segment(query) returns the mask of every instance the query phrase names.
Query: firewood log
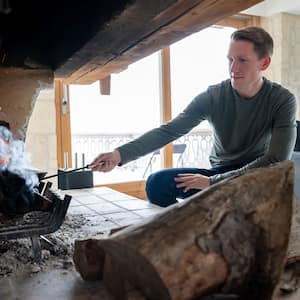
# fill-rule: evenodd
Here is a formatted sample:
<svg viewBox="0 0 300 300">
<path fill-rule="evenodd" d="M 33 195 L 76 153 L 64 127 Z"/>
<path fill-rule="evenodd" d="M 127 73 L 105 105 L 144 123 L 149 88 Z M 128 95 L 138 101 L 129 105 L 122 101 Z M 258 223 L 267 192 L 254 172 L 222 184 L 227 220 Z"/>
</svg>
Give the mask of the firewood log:
<svg viewBox="0 0 300 300">
<path fill-rule="evenodd" d="M 129 299 L 127 294 L 128 286 L 136 288 L 146 299 L 157 300 L 177 300 L 198 299 L 202 296 L 217 292 L 235 294 L 244 300 L 266 300 L 271 299 L 281 274 L 286 255 L 290 231 L 293 202 L 294 162 L 286 161 L 269 167 L 252 170 L 240 176 L 225 180 L 188 198 L 184 201 L 167 208 L 157 215 L 144 221 L 121 230 L 105 238 L 76 241 L 74 257 L 75 265 L 82 277 L 87 279 L 104 278 L 104 284 L 115 299 Z"/>
</svg>

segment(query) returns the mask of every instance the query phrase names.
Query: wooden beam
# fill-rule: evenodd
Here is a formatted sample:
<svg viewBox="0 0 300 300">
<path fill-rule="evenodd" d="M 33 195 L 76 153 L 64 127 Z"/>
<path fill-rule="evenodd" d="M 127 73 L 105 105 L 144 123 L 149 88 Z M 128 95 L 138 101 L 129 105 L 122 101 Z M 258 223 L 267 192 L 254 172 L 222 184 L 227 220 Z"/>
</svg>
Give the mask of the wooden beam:
<svg viewBox="0 0 300 300">
<path fill-rule="evenodd" d="M 143 180 L 139 180 L 141 181 L 134 181 L 119 183 L 112 183 L 100 185 L 95 185 L 95 187 L 100 187 L 102 186 L 111 188 L 118 191 L 135 197 L 144 200 L 146 200 L 147 196 L 146 197 L 145 186 L 145 181 Z"/>
<path fill-rule="evenodd" d="M 88 43 L 69 61 L 56 71 L 57 75 L 64 74 L 64 70 L 71 70 L 74 63 L 77 67 L 72 74 L 64 80 L 68 83 L 89 84 L 106 77 L 112 73 L 117 73 L 124 69 L 130 64 L 159 50 L 191 34 L 214 24 L 220 20 L 237 13 L 262 1 L 263 0 L 217 0 L 200 0 L 164 1 L 164 5 L 158 10 L 156 1 L 141 0 L 135 2 L 135 5 L 128 9 L 115 20 L 98 33 L 92 41 Z M 91 49 L 98 48 L 98 56 L 91 56 Z M 82 61 L 82 67 L 78 69 L 78 65 L 80 60 Z M 141 20 L 146 25 L 141 27 Z M 132 22 L 127 22 L 130 16 Z"/>
<path fill-rule="evenodd" d="M 110 95 L 111 91 L 111 77 L 110 75 L 102 79 L 101 78 L 99 82 L 100 84 L 100 91 L 101 95 Z"/>
<path fill-rule="evenodd" d="M 161 50 L 160 55 L 160 89 L 161 117 L 161 123 L 163 124 L 171 120 L 172 116 L 171 101 L 171 78 L 170 55 L 170 48 L 168 47 Z M 173 159 L 172 155 L 173 151 L 173 147 L 172 144 L 169 144 L 164 147 L 163 154 L 163 165 L 165 168 L 169 168 L 173 166 Z"/>
<path fill-rule="evenodd" d="M 260 26 L 258 25 L 260 18 L 260 17 L 253 16 L 244 14 L 237 14 L 218 21 L 215 25 L 220 26 L 238 28 L 236 29 L 242 28 L 248 26 Z"/>
<path fill-rule="evenodd" d="M 261 26 L 261 17 L 257 16 L 252 16 L 252 18 L 248 20 L 247 21 L 246 27 L 247 26 Z"/>
<path fill-rule="evenodd" d="M 56 117 L 56 124 L 57 146 L 57 152 L 58 168 L 63 168 L 67 166 L 70 167 L 72 166 L 72 160 L 71 137 L 70 118 L 69 95 L 69 87 L 63 84 L 62 80 L 54 80 L 55 91 L 55 95 Z"/>
</svg>

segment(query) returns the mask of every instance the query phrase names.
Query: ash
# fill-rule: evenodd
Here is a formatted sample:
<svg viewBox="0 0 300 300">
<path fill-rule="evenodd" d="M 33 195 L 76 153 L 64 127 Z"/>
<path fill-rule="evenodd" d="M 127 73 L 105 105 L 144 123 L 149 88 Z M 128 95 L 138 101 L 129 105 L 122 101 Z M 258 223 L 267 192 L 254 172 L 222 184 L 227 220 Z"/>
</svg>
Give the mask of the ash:
<svg viewBox="0 0 300 300">
<path fill-rule="evenodd" d="M 74 240 L 80 238 L 86 238 L 87 232 L 80 229 L 90 221 L 82 215 L 67 215 L 60 229 L 53 233 L 46 235 L 45 234 L 41 240 L 42 256 L 40 263 L 35 263 L 33 257 L 31 242 L 29 238 L 5 241 L 0 241 L 0 278 L 14 275 L 19 275 L 23 273 L 35 273 L 52 269 L 74 269 L 73 258 Z"/>
</svg>

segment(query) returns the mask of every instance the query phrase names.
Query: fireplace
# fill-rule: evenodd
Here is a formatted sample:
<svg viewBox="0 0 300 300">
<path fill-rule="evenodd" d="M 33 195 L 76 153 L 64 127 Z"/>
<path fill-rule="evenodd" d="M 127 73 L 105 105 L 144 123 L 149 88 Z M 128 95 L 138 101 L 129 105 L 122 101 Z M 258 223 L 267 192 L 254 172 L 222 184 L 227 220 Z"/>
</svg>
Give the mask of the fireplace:
<svg viewBox="0 0 300 300">
<path fill-rule="evenodd" d="M 38 244 L 40 235 L 53 232 L 59 228 L 63 221 L 70 203 L 71 197 L 66 195 L 63 200 L 51 190 L 51 183 L 38 181 L 44 178 L 45 172 L 40 173 L 27 168 L 24 152 L 24 143 L 20 140 L 15 140 L 9 128 L 9 123 L 2 121 L 0 127 L 0 241 L 19 238 L 30 237 L 33 242 L 34 255 L 37 259 L 40 255 Z"/>
</svg>

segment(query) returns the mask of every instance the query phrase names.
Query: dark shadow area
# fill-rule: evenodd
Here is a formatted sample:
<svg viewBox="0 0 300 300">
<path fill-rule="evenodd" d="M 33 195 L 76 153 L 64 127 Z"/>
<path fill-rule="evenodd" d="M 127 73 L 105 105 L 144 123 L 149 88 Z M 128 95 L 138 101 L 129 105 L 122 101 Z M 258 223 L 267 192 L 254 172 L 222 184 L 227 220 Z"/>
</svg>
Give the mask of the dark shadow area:
<svg viewBox="0 0 300 300">
<path fill-rule="evenodd" d="M 110 19 L 115 17 L 123 11 L 130 0 L 104 0 L 100 1 L 96 0 L 77 1 L 65 0 L 43 0 L 45 1 L 31 0 L 22 1 L 16 0 L 0 1 L 0 65 L 28 68 L 39 68 L 46 67 L 54 70 L 70 57 L 97 33 Z"/>
</svg>

